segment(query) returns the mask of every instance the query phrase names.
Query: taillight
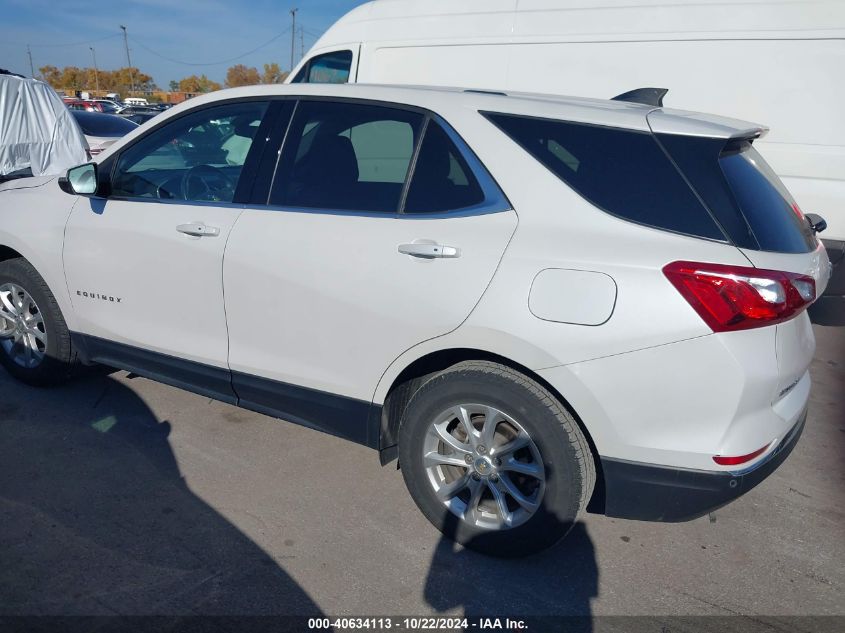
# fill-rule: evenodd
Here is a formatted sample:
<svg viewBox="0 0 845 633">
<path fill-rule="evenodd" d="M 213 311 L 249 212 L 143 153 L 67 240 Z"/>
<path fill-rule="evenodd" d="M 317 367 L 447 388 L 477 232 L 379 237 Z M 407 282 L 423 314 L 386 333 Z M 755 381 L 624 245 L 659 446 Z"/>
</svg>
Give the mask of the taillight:
<svg viewBox="0 0 845 633">
<path fill-rule="evenodd" d="M 815 280 L 809 276 L 786 272 L 747 267 L 679 261 L 667 265 L 662 269 L 665 275 L 714 332 L 734 331 L 770 325 L 790 319 L 813 302 L 816 298 Z"/>
</svg>

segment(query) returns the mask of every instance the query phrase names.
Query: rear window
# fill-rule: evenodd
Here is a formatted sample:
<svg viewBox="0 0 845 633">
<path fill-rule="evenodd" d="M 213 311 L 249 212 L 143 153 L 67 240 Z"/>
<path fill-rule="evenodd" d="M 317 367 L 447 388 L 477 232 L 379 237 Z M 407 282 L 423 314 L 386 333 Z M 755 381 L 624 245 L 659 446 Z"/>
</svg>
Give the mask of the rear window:
<svg viewBox="0 0 845 633">
<path fill-rule="evenodd" d="M 719 159 L 720 166 L 738 205 L 746 219 L 762 250 L 790 253 L 810 252 L 816 248 L 816 239 L 798 206 L 776 174 L 752 145 L 746 141 L 726 148 Z"/>
<path fill-rule="evenodd" d="M 747 249 L 787 253 L 801 253 L 813 251 L 817 245 L 816 238 L 793 199 L 780 180 L 749 140 L 726 141 L 721 139 L 660 134 L 656 136 L 687 177 L 693 187 L 708 206 L 734 244 Z"/>
<path fill-rule="evenodd" d="M 502 114 L 484 113 L 487 118 L 579 194 L 594 205 L 615 216 L 644 225 L 698 237 L 725 241 L 725 235 L 650 133 L 547 119 Z"/>
<path fill-rule="evenodd" d="M 97 137 L 122 137 L 135 129 L 137 124 L 118 116 L 103 113 L 74 111 L 73 113 L 80 127 L 85 135 Z"/>
</svg>

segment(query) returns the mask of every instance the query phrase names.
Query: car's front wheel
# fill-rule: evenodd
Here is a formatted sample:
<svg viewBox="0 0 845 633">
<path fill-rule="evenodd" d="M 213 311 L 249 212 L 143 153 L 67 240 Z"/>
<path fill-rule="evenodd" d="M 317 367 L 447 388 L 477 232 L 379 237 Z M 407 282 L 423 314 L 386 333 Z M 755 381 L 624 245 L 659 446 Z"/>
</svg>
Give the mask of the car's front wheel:
<svg viewBox="0 0 845 633">
<path fill-rule="evenodd" d="M 551 546 L 566 535 L 591 495 L 596 475 L 589 444 L 574 418 L 550 392 L 535 381 L 508 367 L 491 362 L 473 361 L 458 364 L 432 377 L 414 394 L 405 411 L 399 437 L 400 464 L 407 487 L 423 514 L 448 537 L 478 551 L 497 556 L 516 556 L 532 553 Z"/>
<path fill-rule="evenodd" d="M 13 376 L 26 383 L 41 386 L 60 383 L 71 376 L 76 360 L 68 329 L 55 298 L 44 280 L 29 262 L 21 258 L 0 262 L 0 362 Z"/>
</svg>

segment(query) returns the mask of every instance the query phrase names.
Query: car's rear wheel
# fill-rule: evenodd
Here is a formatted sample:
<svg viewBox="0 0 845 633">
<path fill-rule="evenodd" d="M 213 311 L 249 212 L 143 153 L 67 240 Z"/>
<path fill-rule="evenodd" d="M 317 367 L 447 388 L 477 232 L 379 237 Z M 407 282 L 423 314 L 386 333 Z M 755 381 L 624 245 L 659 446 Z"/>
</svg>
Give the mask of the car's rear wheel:
<svg viewBox="0 0 845 633">
<path fill-rule="evenodd" d="M 56 384 L 62 382 L 70 377 L 76 364 L 76 357 L 67 327 L 54 296 L 43 279 L 29 262 L 20 258 L 0 262 L 0 362 L 13 376 L 26 383 L 41 386 Z"/>
<path fill-rule="evenodd" d="M 448 537 L 483 553 L 500 556 L 519 556 L 542 550 L 565 536 L 590 497 L 596 476 L 589 446 L 575 419 L 551 393 L 535 381 L 510 368 L 492 362 L 463 362 L 436 375 L 421 386 L 408 404 L 400 427 L 399 446 L 400 463 L 408 490 L 426 517 Z"/>
</svg>

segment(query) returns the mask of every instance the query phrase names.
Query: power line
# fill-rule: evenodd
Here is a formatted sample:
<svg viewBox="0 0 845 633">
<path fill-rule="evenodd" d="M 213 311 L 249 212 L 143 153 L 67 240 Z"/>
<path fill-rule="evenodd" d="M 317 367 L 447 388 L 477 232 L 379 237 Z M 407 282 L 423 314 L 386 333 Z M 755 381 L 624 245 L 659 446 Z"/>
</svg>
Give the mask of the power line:
<svg viewBox="0 0 845 633">
<path fill-rule="evenodd" d="M 301 24 L 303 28 L 305 33 L 317 39 L 318 39 L 324 35 L 325 31 L 321 32 L 317 31 L 306 26 Z"/>
<path fill-rule="evenodd" d="M 91 40 L 67 43 L 32 44 L 25 42 L 5 40 L 5 43 L 15 45 L 27 45 L 36 48 L 43 48 L 66 47 L 89 45 L 117 37 L 120 37 L 120 33 L 107 36 Z"/>
<path fill-rule="evenodd" d="M 266 42 L 251 50 L 232 58 L 211 62 L 190 62 L 169 57 L 161 54 L 139 41 L 136 37 L 131 38 L 135 44 L 142 48 L 146 51 L 155 56 L 173 63 L 189 66 L 215 66 L 230 63 L 252 54 L 268 46 L 289 32 L 291 27 L 287 27 L 282 31 Z"/>
</svg>

